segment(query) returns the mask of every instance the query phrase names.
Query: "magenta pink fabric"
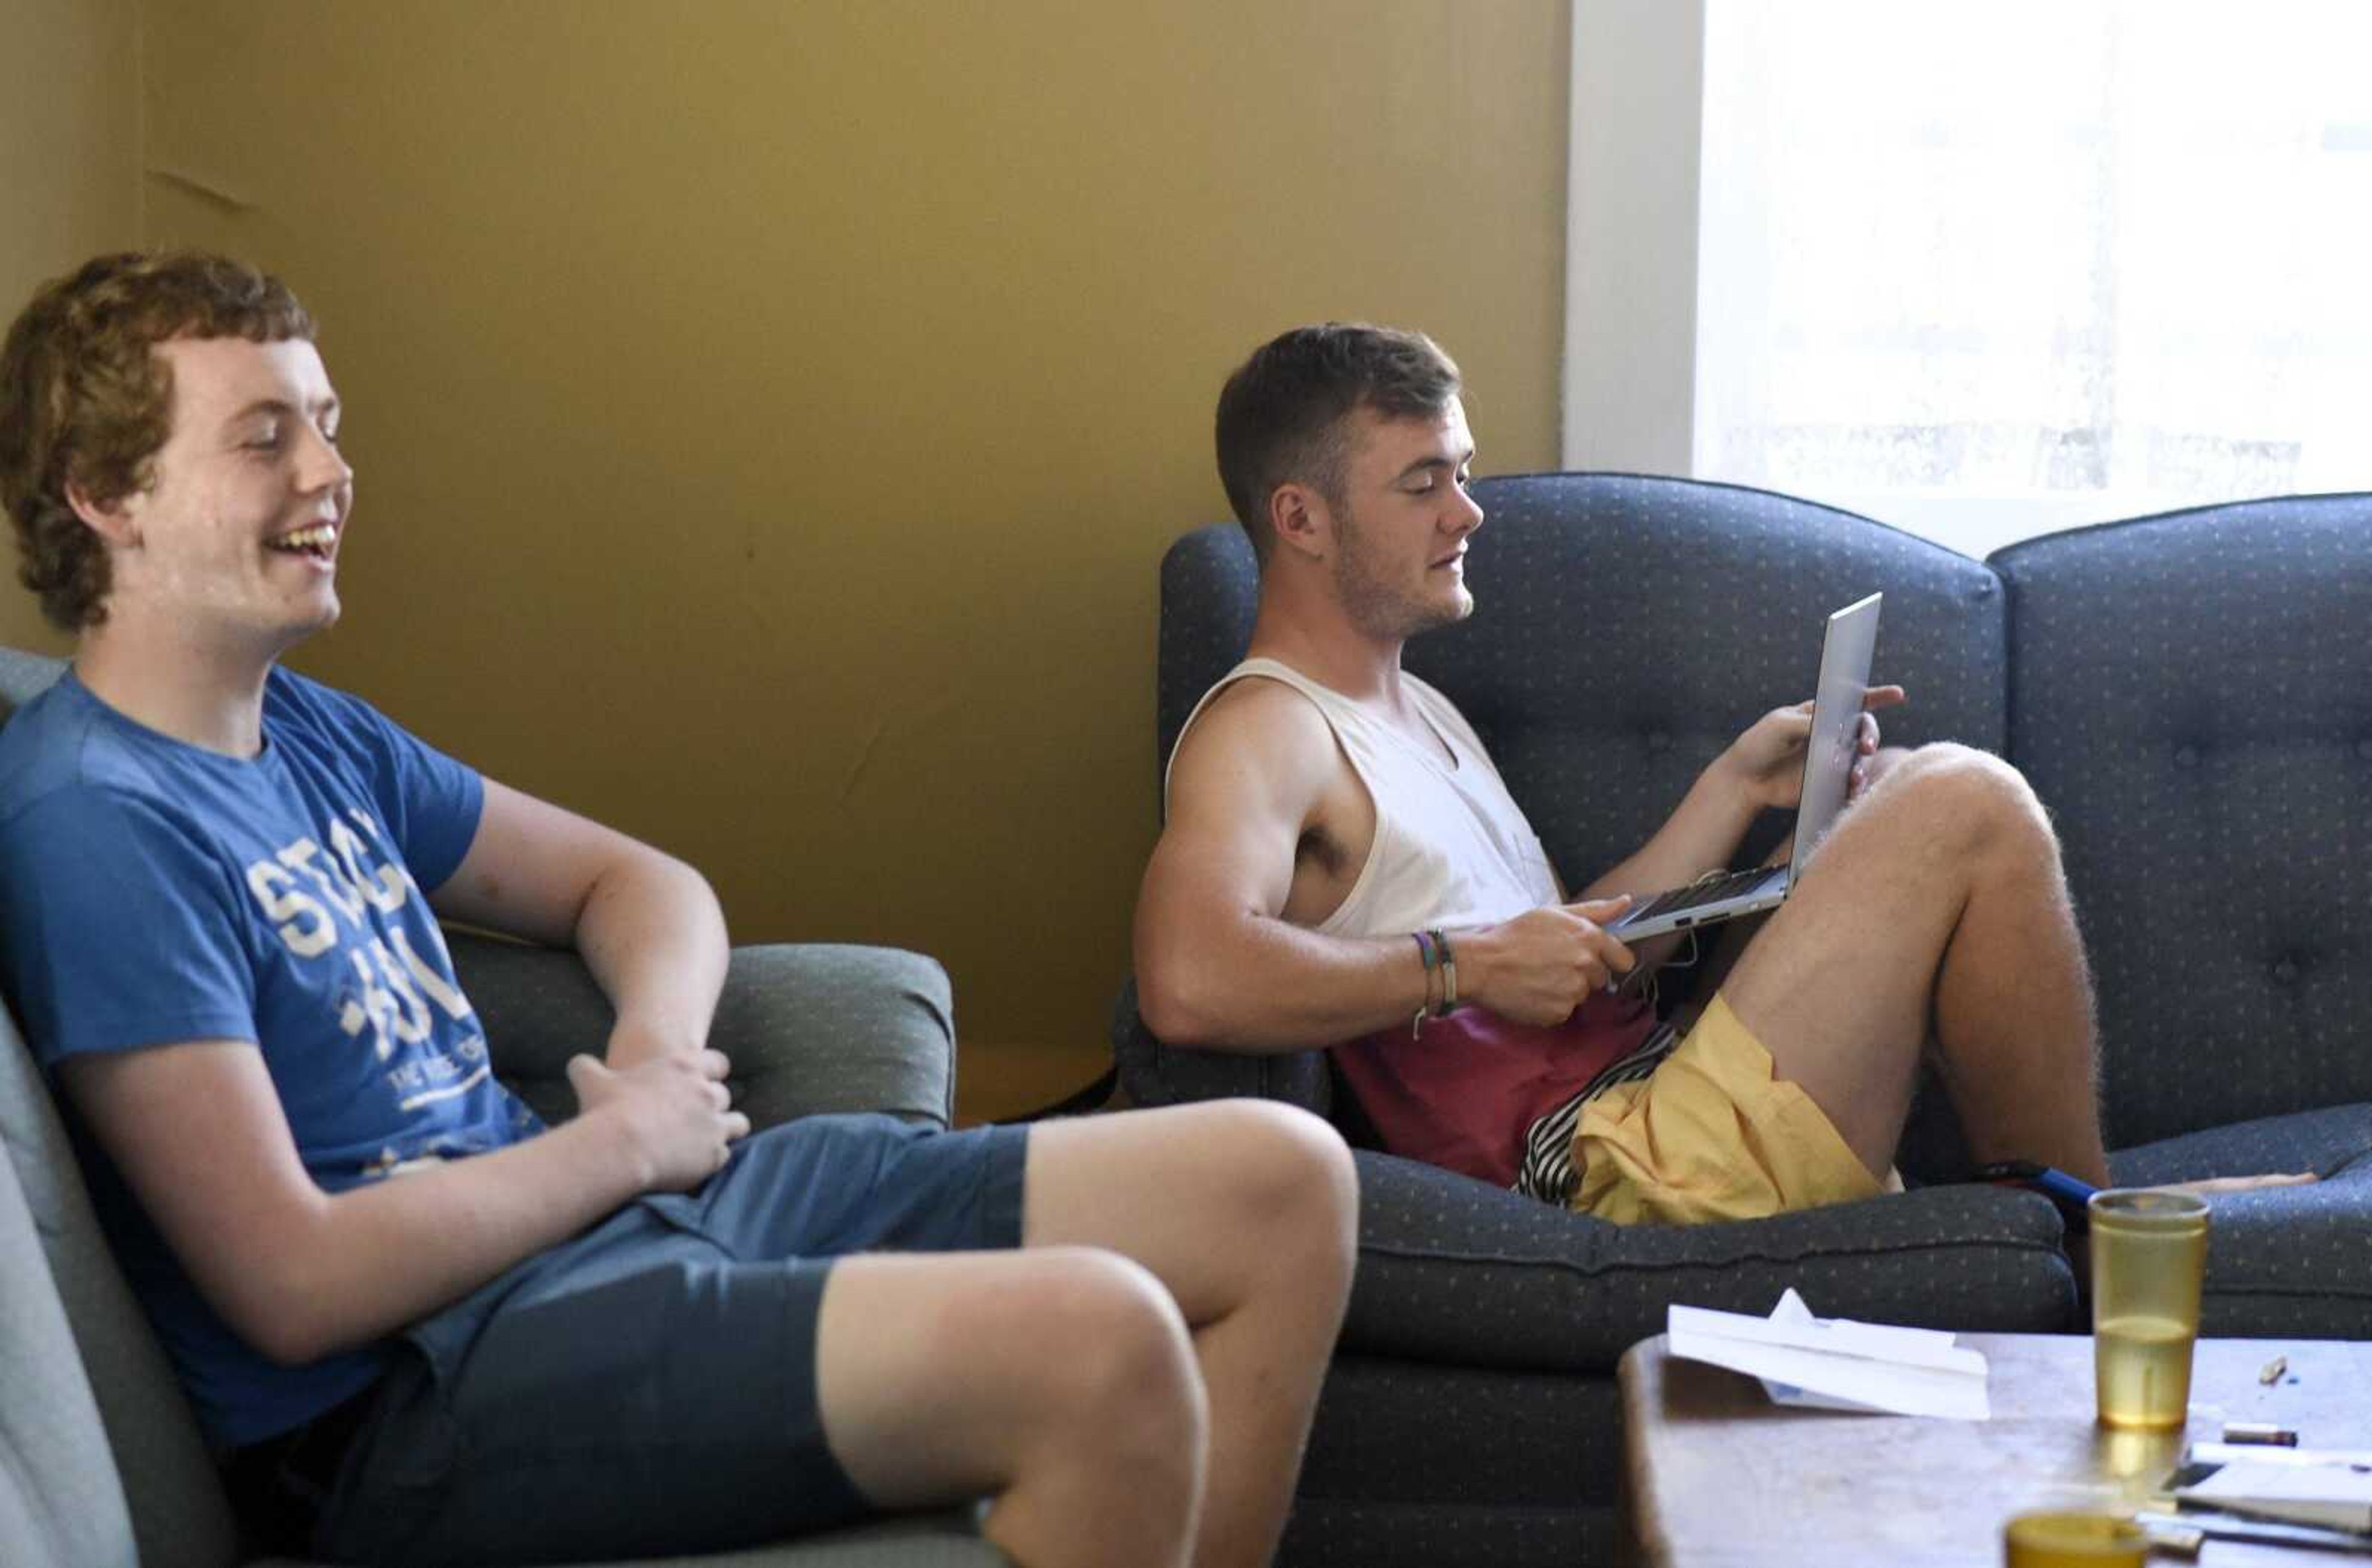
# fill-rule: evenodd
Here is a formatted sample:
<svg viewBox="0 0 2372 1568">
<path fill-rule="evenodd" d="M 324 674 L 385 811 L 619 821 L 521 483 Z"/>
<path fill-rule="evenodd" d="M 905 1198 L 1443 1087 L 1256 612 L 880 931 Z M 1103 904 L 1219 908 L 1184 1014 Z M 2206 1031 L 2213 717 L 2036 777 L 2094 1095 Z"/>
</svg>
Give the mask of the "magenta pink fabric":
<svg viewBox="0 0 2372 1568">
<path fill-rule="evenodd" d="M 1533 1121 L 1580 1092 L 1598 1074 L 1638 1047 L 1655 1027 L 1654 1010 L 1642 998 L 1593 994 L 1564 1024 L 1542 1028 L 1515 1023 L 1477 1006 L 1426 1022 L 1415 1040 L 1405 1024 L 1336 1047 L 1336 1063 L 1388 1151 L 1509 1187 L 1516 1181 L 1525 1135 Z"/>
</svg>

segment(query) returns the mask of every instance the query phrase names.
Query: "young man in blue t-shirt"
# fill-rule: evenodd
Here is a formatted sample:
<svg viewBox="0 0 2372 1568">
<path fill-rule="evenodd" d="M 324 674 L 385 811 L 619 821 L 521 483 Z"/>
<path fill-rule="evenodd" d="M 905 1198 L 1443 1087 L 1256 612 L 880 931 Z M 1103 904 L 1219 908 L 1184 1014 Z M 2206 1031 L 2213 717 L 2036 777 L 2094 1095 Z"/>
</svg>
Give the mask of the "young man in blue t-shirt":
<svg viewBox="0 0 2372 1568">
<path fill-rule="evenodd" d="M 705 1044 L 727 953 L 718 904 L 695 871 L 645 845 L 474 773 L 352 698 L 276 668 L 279 655 L 332 621 L 354 475 L 337 447 L 340 410 L 303 308 L 279 282 L 226 259 L 184 253 L 102 257 L 36 296 L 0 352 L 0 490 L 45 613 L 78 636 L 73 669 L 0 731 L 0 977 L 63 1097 L 103 1220 L 256 1524 L 330 1557 L 392 1563 L 617 1556 L 752 1542 L 887 1508 L 988 1497 L 987 1535 L 1023 1563 L 1258 1563 L 1273 1549 L 1351 1272 L 1354 1179 L 1341 1142 L 1311 1117 L 1242 1104 L 945 1134 L 872 1117 L 818 1117 L 755 1135 L 728 1099 L 726 1059 Z M 569 1065 L 581 1114 L 547 1130 L 492 1076 L 489 1042 L 448 960 L 439 916 L 579 949 L 616 1011 L 615 1028 Z"/>
</svg>

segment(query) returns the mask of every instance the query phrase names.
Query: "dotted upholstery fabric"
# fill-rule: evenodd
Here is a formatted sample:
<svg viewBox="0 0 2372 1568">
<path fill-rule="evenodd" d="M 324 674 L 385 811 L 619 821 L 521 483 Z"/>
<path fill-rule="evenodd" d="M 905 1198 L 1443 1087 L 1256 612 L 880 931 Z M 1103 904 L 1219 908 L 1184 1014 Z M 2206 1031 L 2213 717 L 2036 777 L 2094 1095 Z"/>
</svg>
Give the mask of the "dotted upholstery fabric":
<svg viewBox="0 0 2372 1568">
<path fill-rule="evenodd" d="M 2239 503 L 2105 525 L 2014 545 L 1994 558 L 2007 587 L 2013 647 L 2008 675 L 2011 753 L 2054 811 L 2099 990 L 2105 1125 L 2120 1179 L 2161 1179 L 2305 1167 L 2325 1182 L 2218 1202 L 2212 1233 L 2205 1319 L 2211 1333 L 2372 1337 L 2372 495 L 2345 494 Z"/>
<path fill-rule="evenodd" d="M 1552 1378 L 1500 1368 L 1345 1353 L 1330 1366 L 1302 1476 L 1300 1497 L 1358 1504 L 1373 1498 L 1375 1476 L 1389 1473 L 1401 1477 L 1401 1503 L 1555 1510 L 1616 1503 L 1622 1463 L 1620 1396 L 1612 1381 Z M 1405 1412 L 1413 1406 L 1431 1411 L 1436 1423 L 1424 1432 L 1411 1432 Z"/>
<path fill-rule="evenodd" d="M 2005 729 L 1999 681 L 2005 627 L 1999 582 L 1981 563 L 1862 517 L 1763 492 L 1666 479 L 1556 475 L 1484 481 L 1475 492 L 1489 518 L 1472 543 L 1467 574 L 1478 608 L 1470 620 L 1410 644 L 1407 667 L 1448 693 L 1473 723 L 1561 871 L 1576 883 L 1631 853 L 1661 825 L 1700 771 L 1762 712 L 1811 696 L 1828 613 L 1875 590 L 1887 594 L 1877 651 L 1877 679 L 1905 684 L 1913 701 L 1881 716 L 1889 740 L 1908 744 L 1948 738 L 1998 751 Z M 1786 822 L 1773 814 L 1756 841 L 1775 842 Z"/>
<path fill-rule="evenodd" d="M 1614 1384 L 1344 1354 L 1330 1369 L 1280 1562 L 1361 1568 L 1381 1562 L 1554 1568 L 1620 1562 L 1617 1503 L 1624 1461 L 1620 1397 Z M 1413 1423 L 1408 1412 L 1422 1410 L 1431 1420 Z"/>
<path fill-rule="evenodd" d="M 1406 1359 L 1611 1376 L 1622 1351 L 1662 1330 L 1670 1301 L 1766 1314 L 1791 1283 L 1822 1314 L 1971 1330 L 2047 1331 L 2069 1325 L 2076 1298 L 2055 1211 L 2041 1197 L 1979 1185 L 1943 1186 L 1751 1222 L 1693 1227 L 1620 1225 L 1568 1213 L 1400 1157 L 1363 1149 L 1355 1155 L 1362 1181 L 1361 1269 L 1343 1332 L 1346 1347 Z"/>
<path fill-rule="evenodd" d="M 1630 1562 L 1621 1514 L 1614 1507 L 1509 1508 L 1493 1505 L 1408 1504 L 1381 1496 L 1364 1500 L 1297 1498 L 1275 1560 L 1282 1568 L 1370 1568 L 1402 1563 L 1412 1568 L 1609 1568 Z"/>
<path fill-rule="evenodd" d="M 2208 1260 L 2202 1308 L 2203 1331 L 2219 1336 L 2372 1339 L 2372 1105 L 2357 1104 L 2266 1119 L 2187 1134 L 2111 1155 L 2111 1173 L 2120 1183 L 2137 1185 L 2246 1172 L 2310 1170 L 2322 1179 L 2314 1185 L 2219 1196 L 2213 1201 Z"/>
<path fill-rule="evenodd" d="M 2012 751 L 2058 818 L 2070 880 L 2098 973 L 2105 1113 L 2112 1144 L 2133 1144 L 2281 1112 L 2372 1099 L 2372 495 L 2246 504 L 2115 524 L 2032 541 L 2000 552 L 2016 633 L 2009 678 Z"/>
</svg>

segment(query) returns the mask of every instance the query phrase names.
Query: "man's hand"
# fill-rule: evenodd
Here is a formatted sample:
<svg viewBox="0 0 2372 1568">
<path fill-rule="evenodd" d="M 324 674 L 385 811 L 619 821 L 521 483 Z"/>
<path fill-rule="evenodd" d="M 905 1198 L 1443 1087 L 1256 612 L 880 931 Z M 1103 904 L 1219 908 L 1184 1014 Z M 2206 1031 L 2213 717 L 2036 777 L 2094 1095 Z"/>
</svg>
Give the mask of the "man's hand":
<svg viewBox="0 0 2372 1568">
<path fill-rule="evenodd" d="M 1538 908 L 1498 925 L 1456 935 L 1452 945 L 1460 981 L 1460 1001 L 1471 1001 L 1514 1021 L 1542 1026 L 1563 1024 L 1591 993 L 1606 989 L 1615 975 L 1628 972 L 1635 962 L 1629 949 L 1603 928 L 1630 906 L 1629 895 Z"/>
<path fill-rule="evenodd" d="M 1763 808 L 1793 809 L 1799 804 L 1804 757 L 1811 728 L 1812 701 L 1772 710 L 1748 728 L 1717 761 L 1752 803 Z M 1867 688 L 1860 718 L 1856 749 L 1860 759 L 1874 757 L 1880 747 L 1879 726 L 1871 711 L 1902 703 L 1907 694 L 1899 684 Z M 1856 795 L 1866 781 L 1866 762 L 1855 762 L 1850 794 Z"/>
<path fill-rule="evenodd" d="M 568 1076 L 585 1120 L 604 1120 L 615 1125 L 640 1159 L 645 1191 L 685 1191 L 702 1183 L 724 1166 L 734 1143 L 749 1135 L 751 1126 L 746 1115 L 730 1109 L 727 1057 L 715 1050 L 703 1050 L 695 1055 L 669 1054 L 645 1060 L 620 1072 L 590 1055 L 577 1055 L 567 1063 Z"/>
</svg>

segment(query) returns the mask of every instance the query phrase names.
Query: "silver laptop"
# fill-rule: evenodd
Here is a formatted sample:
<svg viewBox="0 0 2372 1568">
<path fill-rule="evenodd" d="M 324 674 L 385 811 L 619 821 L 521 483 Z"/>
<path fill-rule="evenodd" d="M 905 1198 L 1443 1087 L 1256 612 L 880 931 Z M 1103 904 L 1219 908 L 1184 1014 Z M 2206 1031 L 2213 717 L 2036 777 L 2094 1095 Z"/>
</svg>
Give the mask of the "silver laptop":
<svg viewBox="0 0 2372 1568">
<path fill-rule="evenodd" d="M 1796 877 L 1845 804 L 1856 754 L 1860 718 L 1868 687 L 1883 594 L 1873 594 L 1829 617 L 1814 701 L 1790 864 L 1720 874 L 1685 888 L 1638 898 L 1627 913 L 1606 929 L 1627 945 L 1676 931 L 1715 923 L 1773 908 L 1785 899 Z"/>
</svg>

